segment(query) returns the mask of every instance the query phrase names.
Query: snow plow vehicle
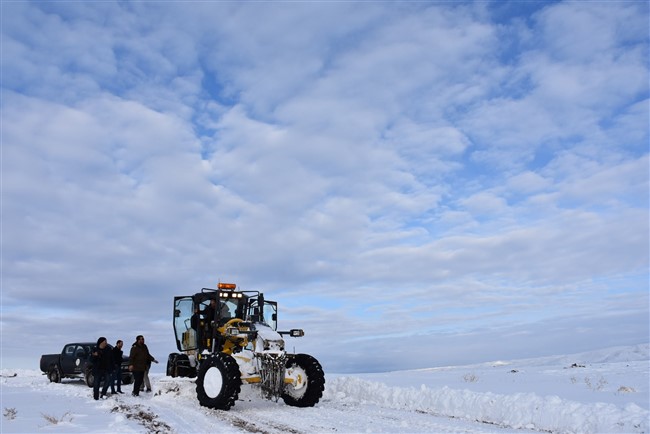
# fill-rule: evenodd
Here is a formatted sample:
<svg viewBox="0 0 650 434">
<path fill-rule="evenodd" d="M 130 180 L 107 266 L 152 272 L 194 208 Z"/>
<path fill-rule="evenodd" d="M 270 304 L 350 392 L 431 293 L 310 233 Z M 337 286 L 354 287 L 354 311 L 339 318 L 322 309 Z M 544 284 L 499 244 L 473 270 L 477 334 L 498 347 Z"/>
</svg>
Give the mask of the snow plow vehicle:
<svg viewBox="0 0 650 434">
<path fill-rule="evenodd" d="M 178 296 L 174 298 L 174 328 L 178 353 L 170 353 L 167 364 L 167 375 L 173 377 L 196 377 L 197 398 L 202 406 L 215 409 L 228 410 L 235 404 L 244 382 L 259 387 L 264 398 L 278 401 L 281 397 L 287 405 L 299 407 L 312 407 L 321 399 L 324 388 L 325 379 L 322 367 L 314 357 L 306 354 L 290 354 L 285 349 L 284 336 L 295 337 L 304 337 L 304 330 L 277 331 L 277 302 L 266 300 L 260 291 L 238 291 L 236 284 L 219 283 L 217 289 L 203 288 L 200 292 L 190 296 Z"/>
</svg>

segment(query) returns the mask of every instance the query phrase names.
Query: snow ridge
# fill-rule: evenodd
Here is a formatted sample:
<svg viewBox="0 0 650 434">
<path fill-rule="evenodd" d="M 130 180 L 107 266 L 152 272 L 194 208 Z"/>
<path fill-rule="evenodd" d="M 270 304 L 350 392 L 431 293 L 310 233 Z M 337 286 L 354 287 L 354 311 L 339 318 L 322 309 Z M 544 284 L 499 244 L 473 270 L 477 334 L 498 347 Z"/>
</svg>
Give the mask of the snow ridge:
<svg viewBox="0 0 650 434">
<path fill-rule="evenodd" d="M 324 398 L 341 402 L 373 404 L 394 409 L 417 411 L 442 416 L 472 420 L 515 429 L 531 429 L 539 431 L 573 433 L 596 432 L 621 433 L 647 433 L 650 429 L 649 423 L 650 412 L 633 403 L 621 408 L 609 403 L 581 403 L 562 399 L 557 396 L 547 396 L 543 397 L 533 393 L 521 393 L 509 395 L 501 395 L 488 392 L 483 393 L 466 390 L 456 390 L 446 387 L 431 389 L 423 385 L 419 388 L 390 387 L 382 383 L 372 382 L 353 377 L 339 377 L 330 382 L 325 391 Z"/>
</svg>

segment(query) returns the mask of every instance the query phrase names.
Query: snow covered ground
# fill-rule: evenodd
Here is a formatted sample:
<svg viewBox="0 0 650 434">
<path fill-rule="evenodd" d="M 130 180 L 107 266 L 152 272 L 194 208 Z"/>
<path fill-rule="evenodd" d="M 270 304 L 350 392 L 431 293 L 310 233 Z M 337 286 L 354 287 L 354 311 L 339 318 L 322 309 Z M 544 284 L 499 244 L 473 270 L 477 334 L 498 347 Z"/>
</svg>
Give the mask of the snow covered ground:
<svg viewBox="0 0 650 434">
<path fill-rule="evenodd" d="M 439 368 L 346 376 L 326 373 L 326 390 L 320 403 L 313 408 L 300 409 L 261 399 L 256 389 L 243 385 L 239 400 L 229 412 L 206 409 L 198 405 L 192 380 L 153 375 L 154 391 L 136 398 L 128 394 L 111 397 L 103 401 L 93 401 L 91 391 L 81 380 L 65 380 L 60 384 L 51 383 L 38 371 L 3 369 L 0 373 L 2 415 L 0 429 L 1 433 L 203 433 L 366 433 L 492 433 L 515 432 L 602 433 L 648 433 L 650 412 L 649 382 L 650 346 L 645 344 L 572 355 Z"/>
</svg>

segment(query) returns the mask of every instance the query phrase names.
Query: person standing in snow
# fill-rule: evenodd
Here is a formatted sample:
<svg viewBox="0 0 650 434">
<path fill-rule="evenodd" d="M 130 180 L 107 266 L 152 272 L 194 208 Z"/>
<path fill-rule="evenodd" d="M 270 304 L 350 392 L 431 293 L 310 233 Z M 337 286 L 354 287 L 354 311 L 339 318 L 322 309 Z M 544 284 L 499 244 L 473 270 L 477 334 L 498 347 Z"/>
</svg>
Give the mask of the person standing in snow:
<svg viewBox="0 0 650 434">
<path fill-rule="evenodd" d="M 152 360 L 153 362 L 158 363 L 150 354 L 145 342 L 145 338 L 141 335 L 136 336 L 136 342 L 132 345 L 129 358 L 129 370 L 133 373 L 134 379 L 134 386 L 132 394 L 134 396 L 138 396 L 142 386 L 143 386 L 144 376 Z"/>
<path fill-rule="evenodd" d="M 92 350 L 91 356 L 93 375 L 93 396 L 96 401 L 100 398 L 99 388 L 102 380 L 104 384 L 101 393 L 101 398 L 105 398 L 110 381 L 110 375 L 113 370 L 113 357 L 111 349 L 107 347 L 107 341 L 105 337 L 100 337 L 97 341 L 97 346 Z"/>
<path fill-rule="evenodd" d="M 151 365 L 152 362 L 157 363 L 159 362 L 152 356 L 150 356 L 150 359 L 147 364 L 147 367 L 144 373 L 143 379 L 143 383 L 140 388 L 140 391 L 144 391 L 146 386 L 146 392 L 150 392 L 153 390 L 152 389 L 149 377 L 149 372 Z"/>
<path fill-rule="evenodd" d="M 121 366 L 123 357 L 123 353 L 122 349 L 123 345 L 123 341 L 118 339 L 115 346 L 113 349 L 113 356 L 114 368 L 112 372 L 111 385 L 111 393 L 113 394 L 118 393 L 122 394 L 121 388 L 122 382 L 122 373 Z M 117 390 L 115 390 L 115 386 L 117 386 Z"/>
</svg>

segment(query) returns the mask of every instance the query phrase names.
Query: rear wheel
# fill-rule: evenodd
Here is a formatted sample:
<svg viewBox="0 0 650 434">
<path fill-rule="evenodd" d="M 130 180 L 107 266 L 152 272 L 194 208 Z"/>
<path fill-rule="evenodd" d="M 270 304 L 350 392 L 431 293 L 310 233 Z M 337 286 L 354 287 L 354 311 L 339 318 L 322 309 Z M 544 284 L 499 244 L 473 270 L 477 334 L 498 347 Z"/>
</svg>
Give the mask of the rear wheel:
<svg viewBox="0 0 650 434">
<path fill-rule="evenodd" d="M 167 364 L 166 374 L 171 377 L 188 377 L 193 378 L 197 376 L 197 370 L 196 366 L 192 366 L 189 356 L 185 354 L 172 353 L 169 356 Z"/>
<path fill-rule="evenodd" d="M 288 405 L 299 407 L 312 407 L 321 399 L 324 388 L 325 379 L 323 370 L 319 362 L 312 356 L 305 354 L 297 354 L 295 355 L 290 355 L 286 363 L 286 377 L 294 380 L 294 384 L 286 384 L 282 396 L 284 402 Z"/>
<path fill-rule="evenodd" d="M 241 385 L 240 373 L 238 365 L 235 359 L 229 355 L 222 353 L 218 353 L 201 362 L 197 376 L 196 385 L 197 397 L 201 405 L 207 407 L 215 409 L 228 410 L 234 405 L 240 391 Z"/>
<path fill-rule="evenodd" d="M 94 384 L 94 375 L 91 369 L 88 369 L 85 373 L 84 378 L 85 382 L 88 387 L 92 388 Z"/>
<path fill-rule="evenodd" d="M 176 362 L 176 360 L 179 354 L 177 353 L 171 353 L 168 358 L 167 366 L 166 371 L 166 375 L 172 377 L 177 377 Z"/>
<path fill-rule="evenodd" d="M 48 372 L 48 379 L 52 382 L 56 383 L 60 383 L 62 378 L 61 373 L 58 367 L 57 366 L 53 366 Z"/>
</svg>

